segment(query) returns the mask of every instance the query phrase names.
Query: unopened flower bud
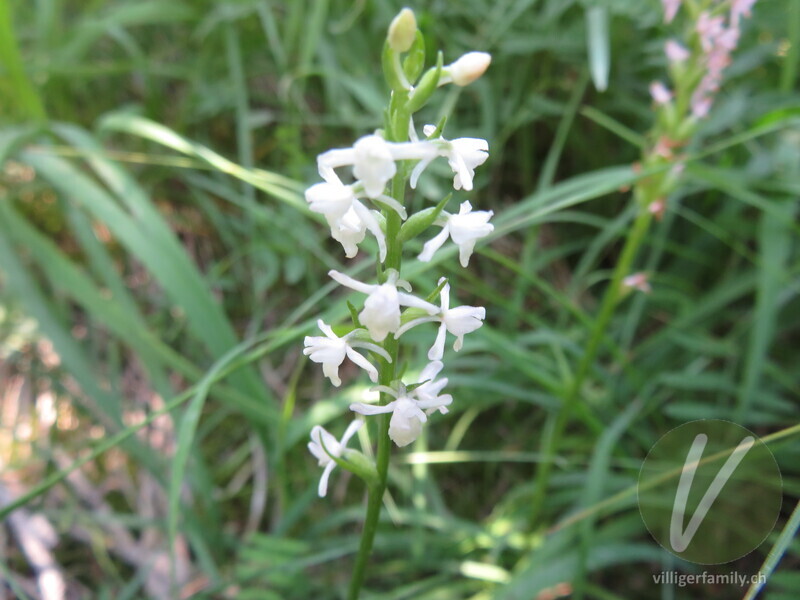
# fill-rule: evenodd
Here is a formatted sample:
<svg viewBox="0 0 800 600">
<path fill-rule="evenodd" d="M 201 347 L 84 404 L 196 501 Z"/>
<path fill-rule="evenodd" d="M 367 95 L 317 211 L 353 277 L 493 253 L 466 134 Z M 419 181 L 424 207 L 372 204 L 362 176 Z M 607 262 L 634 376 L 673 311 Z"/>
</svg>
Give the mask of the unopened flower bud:
<svg viewBox="0 0 800 600">
<path fill-rule="evenodd" d="M 396 52 L 407 52 L 411 47 L 415 39 L 417 28 L 416 20 L 413 11 L 408 8 L 403 8 L 393 20 L 390 25 L 387 38 L 390 48 Z"/>
<path fill-rule="evenodd" d="M 449 66 L 445 68 L 445 72 L 449 75 L 449 80 L 457 86 L 464 86 L 468 85 L 482 76 L 489 66 L 491 62 L 491 55 L 484 52 L 470 52 L 463 55 Z"/>
</svg>

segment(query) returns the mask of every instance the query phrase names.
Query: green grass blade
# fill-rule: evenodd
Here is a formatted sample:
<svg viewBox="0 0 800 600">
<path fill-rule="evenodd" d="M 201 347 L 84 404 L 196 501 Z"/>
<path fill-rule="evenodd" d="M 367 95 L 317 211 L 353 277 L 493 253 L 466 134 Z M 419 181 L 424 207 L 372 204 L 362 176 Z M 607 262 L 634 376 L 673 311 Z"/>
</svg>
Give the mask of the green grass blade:
<svg viewBox="0 0 800 600">
<path fill-rule="evenodd" d="M 45 107 L 38 92 L 27 75 L 22 60 L 17 41 L 13 20 L 13 12 L 10 0 L 0 0 L 0 61 L 6 74 L 7 79 L 0 80 L 0 94 L 16 100 L 11 102 L 12 108 L 20 118 L 43 121 L 47 118 Z"/>
<path fill-rule="evenodd" d="M 800 503 L 798 503 L 794 509 L 789 519 L 758 572 L 761 577 L 751 585 L 744 597 L 743 600 L 754 600 L 778 565 L 788 548 L 800 528 Z"/>
</svg>

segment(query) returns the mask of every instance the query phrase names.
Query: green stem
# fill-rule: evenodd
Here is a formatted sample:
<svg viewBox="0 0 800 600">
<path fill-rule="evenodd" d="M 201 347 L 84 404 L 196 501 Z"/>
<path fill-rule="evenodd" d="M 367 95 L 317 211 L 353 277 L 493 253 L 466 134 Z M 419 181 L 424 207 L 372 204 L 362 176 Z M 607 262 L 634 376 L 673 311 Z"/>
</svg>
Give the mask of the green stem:
<svg viewBox="0 0 800 600">
<path fill-rule="evenodd" d="M 349 590 L 348 600 L 358 600 L 365 577 L 366 569 L 373 546 L 382 507 L 382 501 L 386 489 L 391 445 L 389 433 L 390 414 L 380 415 L 376 460 L 378 483 L 370 488 L 364 525 Z M 386 269 L 394 269 L 399 273 L 401 268 L 402 256 L 402 245 L 398 238 L 402 219 L 392 210 L 383 210 L 386 223 L 386 232 L 387 253 L 385 265 L 378 265 L 378 276 L 380 281 Z M 396 369 L 399 354 L 397 340 L 390 334 L 382 345 L 391 358 L 391 362 L 381 359 L 379 365 L 379 385 L 391 386 L 396 377 Z M 394 136 L 389 136 L 391 141 L 405 141 L 411 116 L 399 110 L 394 123 L 388 124 L 386 130 L 395 132 Z M 406 179 L 402 168 L 398 168 L 398 172 L 392 181 L 392 197 L 403 203 L 405 192 Z M 381 392 L 380 403 L 384 406 L 394 399 L 387 394 Z"/>
<path fill-rule="evenodd" d="M 652 216 L 647 207 L 647 203 L 641 203 L 639 211 L 629 231 L 623 248 L 603 298 L 600 311 L 594 322 L 586 349 L 552 427 L 543 440 L 543 461 L 538 468 L 535 481 L 534 494 L 531 505 L 530 521 L 533 526 L 539 518 L 552 469 L 553 460 L 562 436 L 577 403 L 585 380 L 594 362 L 606 331 L 620 297 L 624 277 L 629 274 L 638 251 L 648 231 Z"/>
</svg>

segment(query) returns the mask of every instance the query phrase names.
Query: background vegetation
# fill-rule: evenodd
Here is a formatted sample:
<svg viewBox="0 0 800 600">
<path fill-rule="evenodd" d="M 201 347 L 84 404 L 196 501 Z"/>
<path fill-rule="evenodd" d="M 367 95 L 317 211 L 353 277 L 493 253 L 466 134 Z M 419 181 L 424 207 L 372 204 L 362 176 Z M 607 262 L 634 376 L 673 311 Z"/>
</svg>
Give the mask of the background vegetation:
<svg viewBox="0 0 800 600">
<path fill-rule="evenodd" d="M 365 381 L 349 378 L 335 391 L 301 354 L 301 342 L 319 313 L 332 320 L 328 268 L 351 269 L 301 195 L 316 178 L 315 155 L 380 127 L 387 92 L 379 75 L 379 52 L 387 25 L 402 3 L 359 0 L 0 0 L 0 358 L 0 500 L 36 539 L 55 542 L 49 554 L 75 598 L 170 597 L 170 580 L 183 598 L 338 598 L 345 591 L 363 512 L 362 488 L 337 471 L 327 500 L 316 498 L 318 469 L 304 447 L 311 425 L 334 419 L 365 391 Z M 552 598 L 571 593 L 588 598 L 741 598 L 746 590 L 733 586 L 656 587 L 651 575 L 667 568 L 694 573 L 701 568 L 672 558 L 648 536 L 636 506 L 635 484 L 643 456 L 662 434 L 688 419 L 731 418 L 769 440 L 784 477 L 784 510 L 775 530 L 756 553 L 712 571 L 754 573 L 773 549 L 766 598 L 797 598 L 800 591 L 797 501 L 800 496 L 799 394 L 800 258 L 798 251 L 800 1 L 757 3 L 713 111 L 696 140 L 683 184 L 637 260 L 637 269 L 650 273 L 652 294 L 633 293 L 619 306 L 559 451 L 539 518 L 528 523 L 540 440 L 568 388 L 633 210 L 627 188 L 653 115 L 647 85 L 665 74 L 660 3 L 613 0 L 474 0 L 411 3 L 430 44 L 451 60 L 467 50 L 490 50 L 494 58 L 489 74 L 469 88 L 444 91 L 428 122 L 450 113 L 448 135 L 486 137 L 492 152 L 469 199 L 479 208 L 496 211 L 492 242 L 479 247 L 469 272 L 442 261 L 463 303 L 487 306 L 487 323 L 449 363 L 453 409 L 414 448 L 394 454 L 388 504 L 364 596 L 385 599 Z M 0 540 L 0 577 L 10 597 L 37 597 L 35 575 L 11 518 Z M 607 91 L 590 84 L 585 9 L 595 4 L 608 10 L 611 65 Z M 413 202 L 442 195 L 430 176 Z M 416 265 L 412 279 L 432 289 L 433 275 Z"/>
</svg>

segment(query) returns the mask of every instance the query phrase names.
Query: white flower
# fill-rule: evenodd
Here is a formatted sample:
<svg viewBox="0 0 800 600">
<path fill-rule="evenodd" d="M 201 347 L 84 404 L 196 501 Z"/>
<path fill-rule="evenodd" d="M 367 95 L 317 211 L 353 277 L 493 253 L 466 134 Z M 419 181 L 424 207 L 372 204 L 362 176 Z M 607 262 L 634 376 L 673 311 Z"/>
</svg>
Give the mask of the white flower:
<svg viewBox="0 0 800 600">
<path fill-rule="evenodd" d="M 399 338 L 405 332 L 418 325 L 429 322 L 440 322 L 441 324 L 435 341 L 428 353 L 429 360 L 439 360 L 443 357 L 446 331 L 456 336 L 456 340 L 453 347 L 455 351 L 459 351 L 463 345 L 463 336 L 481 327 L 483 319 L 485 319 L 485 308 L 464 305 L 450 309 L 449 304 L 450 285 L 445 283 L 440 295 L 442 305 L 437 314 L 414 319 L 403 325 L 396 331 L 395 338 Z M 439 280 L 440 285 L 444 278 Z"/>
<path fill-rule="evenodd" d="M 385 386 L 377 386 L 373 389 L 392 395 L 395 400 L 383 406 L 360 403 L 350 404 L 350 410 L 365 415 L 392 413 L 389 426 L 389 437 L 400 447 L 406 446 L 418 438 L 421 432 L 422 426 L 427 420 L 427 416 L 437 411 L 447 412 L 446 407 L 452 403 L 452 398 L 449 394 L 437 395 L 448 381 L 444 379 L 436 383 L 428 382 L 431 386 L 421 395 L 419 392 L 426 384 L 409 393 L 401 383 L 399 391 Z M 441 363 L 436 364 L 432 363 L 422 373 L 433 378 L 441 369 Z"/>
<path fill-rule="evenodd" d="M 335 270 L 329 271 L 329 276 L 342 285 L 368 295 L 362 311 L 359 315 L 360 322 L 366 327 L 373 340 L 379 342 L 383 341 L 389 333 L 395 333 L 400 326 L 400 306 L 406 306 L 420 308 L 431 314 L 438 312 L 438 308 L 434 305 L 407 293 L 397 291 L 398 286 L 410 292 L 411 288 L 408 282 L 399 279 L 399 275 L 396 270 L 390 268 L 387 272 L 387 281 L 382 284 L 365 284 Z"/>
<path fill-rule="evenodd" d="M 349 425 L 340 441 L 337 441 L 332 434 L 319 425 L 313 427 L 310 434 L 311 441 L 308 444 L 308 448 L 313 455 L 318 459 L 319 466 L 324 467 L 319 483 L 318 490 L 318 496 L 323 497 L 326 495 L 329 476 L 332 471 L 337 465 L 331 456 L 332 455 L 339 459 L 346 448 L 347 443 L 363 424 L 363 420 L 355 420 Z"/>
<path fill-rule="evenodd" d="M 366 223 L 361 219 L 355 209 L 351 207 L 345 215 L 340 219 L 330 224 L 332 238 L 342 244 L 346 258 L 352 258 L 356 256 L 358 251 L 358 245 L 363 241 L 367 227 Z M 381 234 L 376 237 L 379 247 L 379 257 L 381 261 L 385 261 L 386 248 L 385 237 L 379 225 L 377 229 Z"/>
<path fill-rule="evenodd" d="M 304 340 L 304 354 L 309 356 L 312 361 L 323 364 L 323 374 L 330 379 L 334 386 L 341 386 L 341 381 L 337 372 L 346 357 L 359 366 L 366 370 L 371 380 L 377 383 L 378 375 L 377 369 L 362 355 L 353 348 L 360 347 L 374 352 L 390 362 L 392 357 L 381 347 L 369 342 L 360 340 L 355 336 L 364 330 L 354 330 L 342 337 L 336 336 L 331 327 L 319 319 L 316 323 L 325 336 L 307 336 Z"/>
<path fill-rule="evenodd" d="M 378 241 L 380 262 L 384 262 L 386 254 L 386 240 L 377 217 L 377 211 L 368 209 L 359 199 L 366 192 L 362 184 L 344 185 L 337 178 L 313 185 L 305 191 L 305 197 L 312 211 L 324 215 L 330 227 L 332 237 L 343 245 L 347 257 L 352 259 L 358 252 L 357 246 L 364 238 L 365 231 L 369 230 Z M 381 194 L 371 201 L 387 206 L 396 212 L 404 220 L 407 216 L 405 209 L 399 202 L 392 198 Z"/>
<path fill-rule="evenodd" d="M 424 170 L 436 157 L 441 156 L 446 158 L 454 174 L 453 186 L 457 190 L 463 189 L 470 192 L 473 188 L 473 180 L 475 168 L 485 162 L 488 157 L 488 142 L 480 138 L 459 138 L 449 141 L 440 136 L 438 139 L 416 142 L 421 145 L 428 144 L 428 150 L 418 152 L 422 157 L 411 173 L 410 182 L 412 189 L 416 188 L 418 178 Z M 425 129 L 432 127 L 428 125 Z"/>
<path fill-rule="evenodd" d="M 444 67 L 441 77 L 438 84 L 440 86 L 451 82 L 458 86 L 466 86 L 482 76 L 488 68 L 491 62 L 491 55 L 484 52 L 473 51 L 465 54 L 452 63 Z"/>
<path fill-rule="evenodd" d="M 334 170 L 335 168 L 347 165 L 353 165 L 353 176 L 361 182 L 367 197 L 376 198 L 382 195 L 387 182 L 396 174 L 395 158 L 392 153 L 392 146 L 381 137 L 375 134 L 362 137 L 356 141 L 352 148 L 330 150 L 318 156 L 318 167 L 320 175 L 328 182 L 336 182 L 340 181 Z"/>
<path fill-rule="evenodd" d="M 488 222 L 493 215 L 493 211 L 478 211 L 472 212 L 472 207 L 469 201 L 465 201 L 460 206 L 459 213 L 455 214 L 443 213 L 444 217 L 436 220 L 442 227 L 442 231 L 426 243 L 418 257 L 421 262 L 429 262 L 435 253 L 445 242 L 449 236 L 459 248 L 459 256 L 462 267 L 467 267 L 477 240 L 487 236 L 494 230 L 494 226 Z"/>
</svg>

